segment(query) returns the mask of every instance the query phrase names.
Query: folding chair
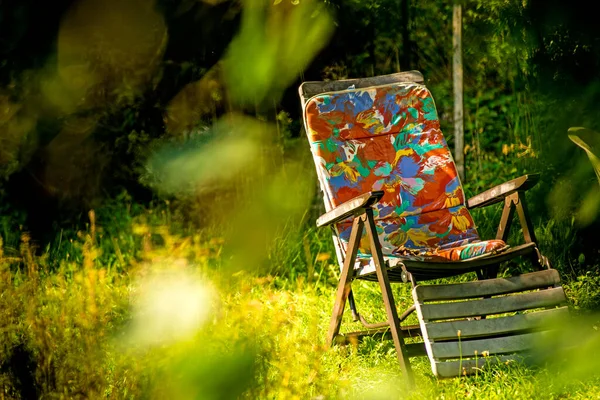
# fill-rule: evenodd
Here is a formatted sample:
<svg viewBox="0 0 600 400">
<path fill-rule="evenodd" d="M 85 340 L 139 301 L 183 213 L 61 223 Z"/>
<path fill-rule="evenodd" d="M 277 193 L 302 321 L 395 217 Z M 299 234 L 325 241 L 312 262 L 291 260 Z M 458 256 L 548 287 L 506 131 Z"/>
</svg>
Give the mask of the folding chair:
<svg viewBox="0 0 600 400">
<path fill-rule="evenodd" d="M 472 373 L 490 360 L 501 361 L 512 359 L 532 348 L 534 341 L 544 334 L 542 321 L 567 313 L 566 298 L 558 274 L 538 249 L 533 227 L 528 216 L 524 193 L 538 182 L 538 175 L 527 175 L 507 182 L 467 200 L 465 196 L 450 152 L 441 131 L 434 101 L 419 72 L 412 71 L 376 77 L 328 82 L 304 82 L 299 89 L 306 130 L 324 199 L 326 213 L 317 219 L 317 226 L 331 225 L 341 273 L 327 338 L 330 344 L 350 342 L 368 335 L 391 336 L 402 368 L 408 379 L 413 380 L 409 357 L 428 355 L 436 377 L 447 377 Z M 351 288 L 354 279 L 377 281 L 381 289 L 387 316 L 386 322 L 370 324 L 358 313 Z M 495 240 L 481 240 L 468 210 L 503 202 L 503 211 Z M 508 278 L 496 278 L 500 263 L 520 256 L 530 257 L 538 271 Z M 389 282 L 411 282 L 414 305 L 399 316 Z M 346 301 L 350 306 L 354 320 L 363 322 L 366 331 L 339 334 Z M 465 283 L 424 285 L 419 282 L 458 275 L 475 271 L 479 280 Z M 519 217 L 525 243 L 511 248 L 506 242 L 515 210 Z M 402 322 L 415 310 L 420 325 L 400 326 Z M 422 337 L 422 342 L 406 344 L 406 337 Z"/>
</svg>

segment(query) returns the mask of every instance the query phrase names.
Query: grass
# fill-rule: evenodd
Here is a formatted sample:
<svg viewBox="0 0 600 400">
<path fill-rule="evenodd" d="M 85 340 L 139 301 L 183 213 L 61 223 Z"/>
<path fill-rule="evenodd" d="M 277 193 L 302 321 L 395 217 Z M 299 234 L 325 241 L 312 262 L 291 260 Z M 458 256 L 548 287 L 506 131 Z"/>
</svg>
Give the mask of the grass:
<svg viewBox="0 0 600 400">
<path fill-rule="evenodd" d="M 596 396 L 600 382 L 594 372 L 599 363 L 589 355 L 600 349 L 593 327 L 600 326 L 593 315 L 577 330 L 565 328 L 564 336 L 583 342 L 578 359 L 562 355 L 565 362 L 534 369 L 517 364 L 501 365 L 472 377 L 439 381 L 433 377 L 427 357 L 412 359 L 417 385 L 411 392 L 405 387 L 392 342 L 367 339 L 357 346 L 325 348 L 324 343 L 339 272 L 329 230 L 313 228 L 319 202 L 305 168 L 311 162 L 305 152 L 292 162 L 282 160 L 273 176 L 260 170 L 245 176 L 239 193 L 222 192 L 217 202 L 209 193 L 189 202 L 156 202 L 147 207 L 134 203 L 126 193 L 89 214 L 89 222 L 83 230 L 61 230 L 53 243 L 39 250 L 11 215 L 4 217 L 0 255 L 0 391 L 2 398 L 147 398 L 212 399 L 232 398 L 289 399 L 489 398 L 494 399 L 533 398 L 588 398 Z M 573 268 L 570 249 L 576 237 L 572 220 L 536 221 L 536 230 L 543 252 L 556 261 L 574 310 L 594 310 L 600 302 L 600 281 L 581 258 Z M 377 284 L 357 281 L 353 287 L 362 314 L 369 322 L 386 320 Z M 482 237 L 493 237 L 501 208 L 491 207 L 474 213 Z M 393 290 L 399 310 L 412 304 L 409 285 L 394 285 Z M 472 194 L 498 177 L 492 170 L 486 182 L 466 186 L 467 194 Z M 508 273 L 530 269 L 528 263 L 510 263 L 506 267 Z M 520 235 L 517 223 L 508 243 L 517 243 Z M 361 328 L 345 316 L 343 329 Z M 202 229 L 190 229 L 190 220 Z M 417 323 L 414 314 L 407 323 Z"/>
<path fill-rule="evenodd" d="M 173 231 L 173 214 L 166 205 L 147 209 L 120 208 L 118 220 L 105 217 L 116 213 L 105 209 L 91 215 L 87 230 L 75 233 L 62 232 L 55 245 L 36 253 L 28 236 L 23 233 L 18 249 L 5 246 L 0 256 L 0 391 L 2 398 L 150 398 L 213 399 L 230 398 L 297 399 L 479 398 L 492 399 L 536 398 L 589 398 L 597 396 L 600 381 L 594 372 L 597 362 L 584 354 L 583 370 L 581 361 L 534 369 L 516 364 L 502 365 L 467 378 L 438 381 L 433 377 L 427 358 L 413 359 L 417 385 L 411 392 L 405 387 L 391 342 L 368 339 L 359 345 L 326 349 L 324 343 L 338 272 L 328 232 L 288 224 L 281 228 L 266 258 L 269 269 L 232 268 L 225 258 L 227 246 L 214 230 L 195 232 Z M 374 284 L 360 281 L 354 286 L 363 316 L 372 321 L 385 319 L 382 303 Z M 565 282 L 573 304 L 583 306 L 600 291 L 596 281 L 590 277 L 582 284 L 580 279 Z M 408 285 L 395 285 L 394 290 L 399 309 L 412 303 Z M 357 326 L 345 316 L 346 330 Z M 581 341 L 588 336 L 568 331 Z M 599 348 L 592 339 L 588 353 Z"/>
</svg>

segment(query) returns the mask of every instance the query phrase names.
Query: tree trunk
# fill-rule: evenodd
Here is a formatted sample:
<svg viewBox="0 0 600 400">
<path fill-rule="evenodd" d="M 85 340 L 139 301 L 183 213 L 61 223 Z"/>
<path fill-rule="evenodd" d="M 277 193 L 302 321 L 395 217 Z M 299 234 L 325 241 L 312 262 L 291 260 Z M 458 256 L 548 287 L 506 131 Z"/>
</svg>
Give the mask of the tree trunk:
<svg viewBox="0 0 600 400">
<path fill-rule="evenodd" d="M 410 42 L 409 29 L 409 0 L 400 0 L 400 18 L 402 33 L 402 53 L 401 62 L 400 66 L 403 71 L 410 70 L 412 66 L 411 63 L 411 55 L 412 47 Z"/>
<path fill-rule="evenodd" d="M 453 77 L 454 99 L 454 153 L 455 161 L 460 178 L 465 180 L 464 145 L 464 140 L 463 87 L 463 75 L 462 52 L 461 43 L 462 37 L 462 8 L 460 4 L 454 4 L 453 11 Z"/>
</svg>

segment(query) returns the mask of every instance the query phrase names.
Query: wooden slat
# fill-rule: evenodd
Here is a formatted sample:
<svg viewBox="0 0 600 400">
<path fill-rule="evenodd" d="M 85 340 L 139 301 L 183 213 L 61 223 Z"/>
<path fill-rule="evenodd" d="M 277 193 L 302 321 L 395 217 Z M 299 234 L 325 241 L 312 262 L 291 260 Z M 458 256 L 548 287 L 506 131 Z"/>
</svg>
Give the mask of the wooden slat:
<svg viewBox="0 0 600 400">
<path fill-rule="evenodd" d="M 506 334 L 511 332 L 526 331 L 541 329 L 554 319 L 568 316 L 568 306 L 559 308 L 506 317 L 475 320 L 466 321 L 468 320 L 431 323 L 426 323 L 425 326 L 429 340 L 452 339 L 457 339 L 457 331 L 461 331 L 461 339 L 468 338 Z"/>
<path fill-rule="evenodd" d="M 299 93 L 303 103 L 309 100 L 312 96 L 323 93 L 347 90 L 352 84 L 357 89 L 361 89 L 367 87 L 406 82 L 423 83 L 424 81 L 423 75 L 418 71 L 407 71 L 398 73 L 372 77 L 331 81 L 308 81 L 301 84 L 299 88 Z"/>
<path fill-rule="evenodd" d="M 535 332 L 526 334 L 509 336 L 490 339 L 473 340 L 465 341 L 439 342 L 431 344 L 432 357 L 436 360 L 447 358 L 469 357 L 473 357 L 476 350 L 480 356 L 486 350 L 490 355 L 501 354 L 514 353 L 531 349 L 537 343 L 544 337 L 545 332 Z"/>
<path fill-rule="evenodd" d="M 465 373 L 468 375 L 474 374 L 478 368 L 479 369 L 488 368 L 494 365 L 501 363 L 509 362 L 513 361 L 520 362 L 526 361 L 526 357 L 522 355 L 517 354 L 511 355 L 489 357 L 479 357 L 477 360 L 473 359 L 458 361 L 443 361 L 434 363 L 434 374 L 439 378 L 447 378 L 461 376 Z"/>
<path fill-rule="evenodd" d="M 498 295 L 521 291 L 541 288 L 555 285 L 560 282 L 560 277 L 557 270 L 550 269 L 507 278 L 499 278 L 465 283 L 432 285 L 418 285 L 414 289 L 420 302 L 443 300 L 455 300 Z"/>
<path fill-rule="evenodd" d="M 429 320 L 450 319 L 464 317 L 470 317 L 496 314 L 557 305 L 566 302 L 566 298 L 562 287 L 551 289 L 487 299 L 471 300 L 459 302 L 420 305 L 422 315 L 424 320 Z"/>
</svg>

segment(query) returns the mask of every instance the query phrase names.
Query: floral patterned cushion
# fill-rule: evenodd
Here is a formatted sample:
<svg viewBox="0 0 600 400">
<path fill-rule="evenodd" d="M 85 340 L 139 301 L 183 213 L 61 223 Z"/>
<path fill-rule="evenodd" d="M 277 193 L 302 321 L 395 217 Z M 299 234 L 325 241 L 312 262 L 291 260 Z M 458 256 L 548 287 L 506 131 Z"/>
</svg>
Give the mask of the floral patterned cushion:
<svg viewBox="0 0 600 400">
<path fill-rule="evenodd" d="M 481 242 L 472 218 L 465 205 L 465 198 L 451 154 L 441 131 L 433 98 L 425 86 L 412 83 L 398 83 L 389 85 L 320 94 L 311 98 L 305 106 L 305 119 L 309 141 L 320 180 L 330 209 L 361 194 L 374 190 L 383 190 L 385 194 L 374 210 L 377 228 L 384 255 L 406 256 L 409 252 L 452 260 L 467 259 L 507 247 L 502 241 Z M 351 220 L 338 223 L 336 228 L 343 247 L 347 244 L 351 228 Z M 360 248 L 361 254 L 369 254 L 367 237 L 363 236 Z"/>
<path fill-rule="evenodd" d="M 456 246 L 445 248 L 428 248 L 414 249 L 404 248 L 398 249 L 391 255 L 386 256 L 389 258 L 399 258 L 420 261 L 437 262 L 460 261 L 467 260 L 487 255 L 500 253 L 509 247 L 504 241 L 495 239 L 486 241 L 478 241 Z M 358 253 L 358 259 L 357 266 L 363 266 L 369 263 L 371 257 L 369 253 Z"/>
</svg>

